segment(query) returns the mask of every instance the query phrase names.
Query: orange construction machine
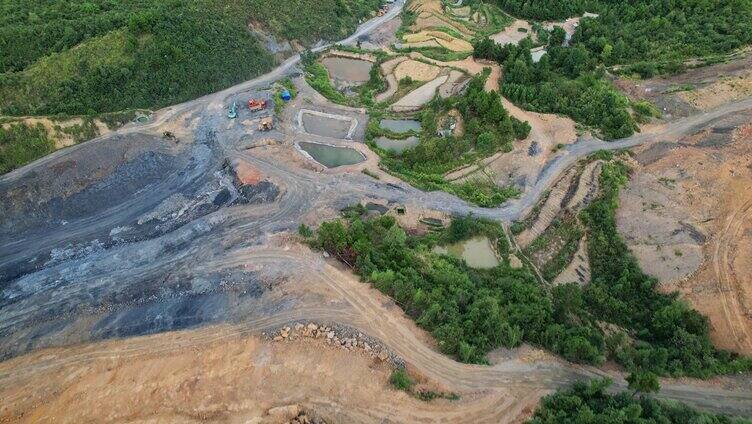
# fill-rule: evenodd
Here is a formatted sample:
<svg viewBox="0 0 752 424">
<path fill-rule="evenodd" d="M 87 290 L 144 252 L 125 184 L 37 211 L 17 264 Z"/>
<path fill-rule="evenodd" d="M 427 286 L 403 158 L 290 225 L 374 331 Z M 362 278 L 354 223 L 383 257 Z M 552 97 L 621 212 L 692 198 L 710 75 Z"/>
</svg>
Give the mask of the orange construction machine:
<svg viewBox="0 0 752 424">
<path fill-rule="evenodd" d="M 248 102 L 249 109 L 252 111 L 260 111 L 265 109 L 267 104 L 267 101 L 262 99 L 250 99 Z"/>
</svg>

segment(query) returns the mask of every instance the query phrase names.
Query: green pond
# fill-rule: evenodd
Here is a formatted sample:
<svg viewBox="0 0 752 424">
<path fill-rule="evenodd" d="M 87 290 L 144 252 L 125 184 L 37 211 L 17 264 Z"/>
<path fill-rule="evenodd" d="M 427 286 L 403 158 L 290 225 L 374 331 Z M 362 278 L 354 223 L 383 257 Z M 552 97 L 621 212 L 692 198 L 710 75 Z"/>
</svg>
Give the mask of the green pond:
<svg viewBox="0 0 752 424">
<path fill-rule="evenodd" d="M 421 132 L 421 122 L 414 120 L 407 120 L 385 119 L 380 120 L 380 127 L 398 133 L 404 133 L 410 131 Z"/>
<path fill-rule="evenodd" d="M 298 143 L 301 149 L 310 155 L 310 157 L 328 168 L 332 168 L 340 166 L 356 164 L 364 161 L 363 155 L 356 150 L 350 148 L 331 146 L 319 143 L 302 142 Z"/>
<path fill-rule="evenodd" d="M 374 140 L 375 144 L 380 148 L 391 151 L 397 153 L 401 153 L 405 150 L 416 146 L 421 142 L 416 136 L 411 136 L 405 139 L 399 140 L 390 139 L 382 136 Z"/>
<path fill-rule="evenodd" d="M 431 251 L 441 254 L 447 254 L 464 260 L 471 268 L 488 269 L 496 267 L 500 262 L 488 237 L 482 236 L 477 236 L 472 238 L 446 246 L 435 246 Z"/>
<path fill-rule="evenodd" d="M 373 65 L 371 62 L 358 59 L 334 56 L 323 58 L 321 63 L 326 67 L 329 74 L 333 79 L 352 83 L 357 83 L 361 84 L 367 82 L 370 78 L 370 71 Z"/>
</svg>

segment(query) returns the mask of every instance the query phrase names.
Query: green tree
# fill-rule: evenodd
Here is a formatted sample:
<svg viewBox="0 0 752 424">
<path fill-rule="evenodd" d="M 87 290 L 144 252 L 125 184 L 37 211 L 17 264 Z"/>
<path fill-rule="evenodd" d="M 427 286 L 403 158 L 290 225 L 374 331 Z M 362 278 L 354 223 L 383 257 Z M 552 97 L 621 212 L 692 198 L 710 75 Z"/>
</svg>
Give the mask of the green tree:
<svg viewBox="0 0 752 424">
<path fill-rule="evenodd" d="M 654 373 L 650 372 L 637 371 L 630 374 L 626 379 L 628 383 L 628 387 L 633 391 L 633 397 L 638 393 L 648 394 L 658 392 L 660 389 L 658 378 Z"/>
</svg>

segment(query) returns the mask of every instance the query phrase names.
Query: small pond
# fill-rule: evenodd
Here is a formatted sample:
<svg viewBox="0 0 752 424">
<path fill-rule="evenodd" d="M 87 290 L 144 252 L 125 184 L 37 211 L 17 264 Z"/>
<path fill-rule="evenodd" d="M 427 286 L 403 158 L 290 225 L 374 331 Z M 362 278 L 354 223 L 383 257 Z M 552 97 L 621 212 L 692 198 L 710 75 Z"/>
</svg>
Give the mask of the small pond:
<svg viewBox="0 0 752 424">
<path fill-rule="evenodd" d="M 434 246 L 433 252 L 441 254 L 447 254 L 464 260 L 471 268 L 488 269 L 496 267 L 500 262 L 497 256 L 490 240 L 484 236 L 478 236 L 447 246 Z"/>
<path fill-rule="evenodd" d="M 375 139 L 375 144 L 380 148 L 397 153 L 401 153 L 405 150 L 417 146 L 420 142 L 419 137 L 411 136 L 405 139 L 399 140 L 395 140 L 387 138 L 382 136 Z"/>
<path fill-rule="evenodd" d="M 349 135 L 352 124 L 352 120 L 343 117 L 343 119 L 338 119 L 317 114 L 309 113 L 302 113 L 302 121 L 305 131 L 309 133 L 326 137 L 342 139 L 346 138 Z"/>
<path fill-rule="evenodd" d="M 397 133 L 404 133 L 410 131 L 420 132 L 421 128 L 421 122 L 414 120 L 405 120 L 385 119 L 380 120 L 380 127 L 391 131 Z"/>
<path fill-rule="evenodd" d="M 370 77 L 370 71 L 373 65 L 371 62 L 359 59 L 348 58 L 335 56 L 330 56 L 325 58 L 321 61 L 323 65 L 328 71 L 331 78 L 338 81 L 360 84 L 367 82 Z"/>
<path fill-rule="evenodd" d="M 316 161 L 329 168 L 360 163 L 365 159 L 363 155 L 355 149 L 349 148 L 332 146 L 318 143 L 300 142 L 299 144 L 300 148 Z"/>
</svg>

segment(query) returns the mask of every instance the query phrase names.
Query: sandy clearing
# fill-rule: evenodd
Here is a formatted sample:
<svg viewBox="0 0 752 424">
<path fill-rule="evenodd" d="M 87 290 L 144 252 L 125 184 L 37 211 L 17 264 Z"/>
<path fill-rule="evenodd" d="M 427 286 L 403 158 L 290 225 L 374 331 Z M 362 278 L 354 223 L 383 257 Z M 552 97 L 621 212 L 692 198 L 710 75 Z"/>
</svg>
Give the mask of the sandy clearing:
<svg viewBox="0 0 752 424">
<path fill-rule="evenodd" d="M 443 98 L 447 98 L 455 94 L 459 87 L 461 87 L 464 83 L 462 82 L 465 75 L 464 73 L 453 69 L 450 71 L 448 80 L 440 86 L 438 91 L 439 95 Z"/>
<path fill-rule="evenodd" d="M 73 136 L 64 132 L 58 128 L 62 129 L 69 128 L 73 126 L 83 124 L 83 118 L 72 118 L 58 121 L 43 117 L 14 117 L 12 121 L 1 125 L 4 129 L 15 123 L 24 123 L 30 126 L 35 126 L 40 123 L 47 132 L 49 138 L 54 142 L 56 150 L 76 144 Z M 94 119 L 93 122 L 97 129 L 97 136 L 109 134 L 111 131 L 105 124 L 98 119 Z"/>
<path fill-rule="evenodd" d="M 425 84 L 409 93 L 390 106 L 392 110 L 400 112 L 416 110 L 420 108 L 430 101 L 436 94 L 438 88 L 448 80 L 448 75 L 443 75 Z"/>
<path fill-rule="evenodd" d="M 513 395 L 505 391 L 493 390 L 454 402 L 442 401 L 424 402 L 391 388 L 388 383 L 390 368 L 366 355 L 328 346 L 320 340 L 306 339 L 273 343 L 256 337 L 236 333 L 232 325 L 96 343 L 91 345 L 41 351 L 0 364 L 0 372 L 6 372 L 14 366 L 32 366 L 52 356 L 59 358 L 78 356 L 84 358 L 65 366 L 34 369 L 12 384 L 0 387 L 0 396 L 4 399 L 0 417 L 2 422 L 156 422 L 177 423 L 215 421 L 230 422 L 254 422 L 271 408 L 297 404 L 330 422 L 375 422 L 387 415 L 392 422 L 413 422 L 442 419 L 458 422 L 471 422 L 494 417 L 510 422 L 521 414 L 525 406 L 531 407 L 540 395 L 538 391 L 522 390 Z M 86 352 L 109 351 L 108 355 L 91 355 Z"/>
<path fill-rule="evenodd" d="M 484 68 L 491 68 L 491 73 L 486 81 L 485 88 L 488 91 L 497 90 L 498 92 L 501 73 L 501 67 L 494 62 L 476 59 L 469 57 L 460 61 L 456 61 L 444 62 L 429 58 L 418 52 L 411 52 L 410 57 L 429 62 L 442 67 L 455 67 L 463 70 L 472 75 L 477 75 L 483 72 Z"/>
<path fill-rule="evenodd" d="M 752 165 L 752 131 L 746 131 L 752 124 L 745 124 L 730 133 L 715 133 L 708 129 L 680 140 L 682 145 L 659 145 L 637 149 L 636 159 L 640 162 L 629 184 L 623 191 L 617 215 L 619 229 L 646 272 L 661 278 L 661 288 L 667 291 L 677 290 L 694 308 L 708 317 L 711 324 L 711 340 L 720 347 L 752 355 L 752 293 L 748 276 L 752 274 L 752 257 L 749 253 L 752 242 L 752 177 L 749 170 Z M 748 112 L 715 124 L 721 128 L 733 127 L 741 120 L 752 120 L 752 115 Z"/>
<path fill-rule="evenodd" d="M 523 39 L 529 35 L 532 36 L 532 26 L 526 21 L 517 19 L 511 25 L 507 27 L 502 31 L 489 37 L 497 43 L 502 45 L 507 44 L 518 44 Z M 527 30 L 521 33 L 520 29 Z"/>
<path fill-rule="evenodd" d="M 465 51 L 472 51 L 472 44 L 464 40 L 456 38 L 442 31 L 422 31 L 417 33 L 411 34 L 404 36 L 405 44 L 407 46 L 415 46 L 420 43 L 426 43 L 432 41 L 443 47 L 456 52 Z"/>
<path fill-rule="evenodd" d="M 441 70 L 438 66 L 431 65 L 420 61 L 409 59 L 411 60 L 405 60 L 395 66 L 393 73 L 395 77 L 398 81 L 406 77 L 408 77 L 415 81 L 430 81 L 436 79 Z"/>
<path fill-rule="evenodd" d="M 742 99 L 746 97 L 752 96 L 752 71 L 748 73 L 732 77 L 724 78 L 710 85 L 696 90 L 680 92 L 679 97 L 698 109 L 705 110 L 713 108 L 725 103 Z"/>
</svg>

